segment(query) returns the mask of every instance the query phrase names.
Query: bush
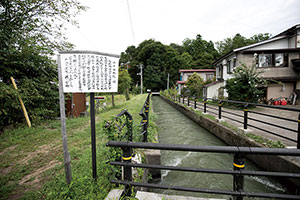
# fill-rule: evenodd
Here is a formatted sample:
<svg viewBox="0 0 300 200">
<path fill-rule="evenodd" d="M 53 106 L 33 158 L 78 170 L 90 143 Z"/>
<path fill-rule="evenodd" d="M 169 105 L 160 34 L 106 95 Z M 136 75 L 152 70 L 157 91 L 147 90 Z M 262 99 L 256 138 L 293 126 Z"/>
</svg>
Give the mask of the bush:
<svg viewBox="0 0 300 200">
<path fill-rule="evenodd" d="M 255 66 L 248 67 L 244 64 L 243 64 L 239 67 L 237 67 L 234 71 L 234 78 L 228 79 L 226 82 L 225 90 L 226 89 L 228 93 L 228 99 L 231 100 L 243 101 L 246 102 L 257 103 L 259 99 L 264 92 L 257 87 L 259 86 L 263 86 L 267 84 L 267 81 L 259 76 L 259 75 L 264 72 L 257 72 Z"/>
</svg>

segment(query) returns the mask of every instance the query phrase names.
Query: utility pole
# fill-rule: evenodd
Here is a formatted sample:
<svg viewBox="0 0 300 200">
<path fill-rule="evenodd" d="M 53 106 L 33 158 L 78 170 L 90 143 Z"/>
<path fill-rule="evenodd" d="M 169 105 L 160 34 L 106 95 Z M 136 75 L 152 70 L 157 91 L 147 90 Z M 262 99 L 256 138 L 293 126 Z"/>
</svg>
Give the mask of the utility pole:
<svg viewBox="0 0 300 200">
<path fill-rule="evenodd" d="M 143 66 L 144 65 L 140 64 L 140 70 L 141 70 L 139 74 L 141 77 L 141 94 L 143 94 L 143 71 L 142 73 Z"/>
<path fill-rule="evenodd" d="M 167 85 L 167 90 L 169 90 L 169 74 L 168 72 Z"/>
</svg>

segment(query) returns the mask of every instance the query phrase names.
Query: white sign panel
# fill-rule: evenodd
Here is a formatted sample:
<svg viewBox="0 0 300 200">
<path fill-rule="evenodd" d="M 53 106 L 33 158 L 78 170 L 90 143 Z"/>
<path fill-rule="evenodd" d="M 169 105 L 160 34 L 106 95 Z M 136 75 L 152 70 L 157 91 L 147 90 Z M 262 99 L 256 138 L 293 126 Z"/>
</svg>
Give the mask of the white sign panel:
<svg viewBox="0 0 300 200">
<path fill-rule="evenodd" d="M 86 92 L 84 93 L 97 92 L 118 92 L 118 70 L 119 56 L 115 55 L 108 54 L 96 52 L 80 51 L 71 51 L 69 52 L 60 52 L 60 63 L 62 76 L 63 88 L 63 92 L 65 93 Z"/>
</svg>

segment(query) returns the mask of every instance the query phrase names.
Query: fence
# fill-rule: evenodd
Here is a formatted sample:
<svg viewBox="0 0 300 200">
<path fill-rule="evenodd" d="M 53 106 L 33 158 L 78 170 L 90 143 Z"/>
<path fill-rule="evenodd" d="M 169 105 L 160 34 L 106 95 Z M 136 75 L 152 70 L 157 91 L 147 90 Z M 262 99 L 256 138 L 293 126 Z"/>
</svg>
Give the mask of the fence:
<svg viewBox="0 0 300 200">
<path fill-rule="evenodd" d="M 139 114 L 142 118 L 141 122 L 142 128 L 141 135 L 142 133 L 143 138 L 142 142 L 147 142 L 148 140 L 148 129 L 149 117 L 149 113 L 150 99 L 151 93 L 149 93 L 144 104 L 143 103 L 143 107 L 141 109 Z"/>
<path fill-rule="evenodd" d="M 202 99 L 202 102 L 197 101 L 195 98 L 186 97 L 183 96 L 174 97 L 174 100 L 183 103 L 187 102 L 187 105 L 190 106 L 192 100 L 194 109 L 201 109 L 204 113 L 208 113 L 208 108 L 210 113 L 216 115 L 219 119 L 226 118 L 235 122 L 242 124 L 244 129 L 246 130 L 250 127 L 257 129 L 264 132 L 296 143 L 297 149 L 300 149 L 300 109 L 287 107 L 276 106 L 261 104 L 245 102 L 229 100 L 224 100 L 209 98 Z M 270 108 L 273 109 L 289 111 L 298 112 L 298 119 L 290 119 L 278 116 L 271 115 L 250 110 L 249 109 L 250 106 Z M 297 134 L 297 139 L 290 138 L 280 134 L 280 133 L 264 129 L 264 128 L 249 123 L 249 121 L 256 122 L 260 124 L 264 124 L 274 128 L 275 127 L 281 130 L 285 130 Z M 267 117 L 272 119 L 276 119 L 293 123 L 298 126 L 296 130 L 283 126 L 269 122 L 260 120 L 254 116 L 262 116 Z M 227 110 L 222 109 L 224 103 L 229 103 L 237 105 L 243 105 L 243 114 L 234 113 Z M 209 101 L 218 102 L 218 108 L 211 106 L 207 105 Z M 222 114 L 223 112 L 228 114 L 234 116 L 235 118 L 223 115 Z M 248 116 L 250 112 L 252 116 Z M 242 120 L 237 119 L 243 119 Z"/>
<path fill-rule="evenodd" d="M 255 148 L 251 147 L 217 146 L 202 146 L 188 145 L 170 144 L 148 143 L 138 143 L 114 141 L 109 141 L 106 146 L 113 147 L 120 147 L 123 151 L 122 162 L 111 162 L 110 165 L 123 166 L 124 168 L 124 180 L 112 180 L 111 183 L 126 185 L 125 186 L 124 196 L 131 196 L 132 186 L 136 186 L 154 188 L 183 191 L 202 193 L 220 194 L 233 196 L 235 200 L 241 200 L 245 197 L 258 197 L 267 198 L 290 199 L 300 199 L 299 195 L 264 193 L 248 192 L 244 191 L 244 176 L 266 176 L 290 178 L 300 178 L 300 174 L 298 173 L 275 172 L 263 171 L 248 171 L 244 170 L 245 166 L 245 155 L 264 155 L 269 156 L 273 155 L 290 156 L 300 156 L 300 151 L 296 149 Z M 144 164 L 135 164 L 131 163 L 131 156 L 132 148 L 155 149 L 175 151 L 205 152 L 216 153 L 225 153 L 234 154 L 233 159 L 233 170 L 214 169 L 196 168 L 188 167 L 168 166 Z M 201 188 L 193 188 L 177 186 L 160 185 L 148 183 L 132 182 L 132 167 L 157 169 L 183 171 L 201 173 L 229 174 L 233 176 L 233 187 L 232 191 L 224 190 Z"/>
</svg>

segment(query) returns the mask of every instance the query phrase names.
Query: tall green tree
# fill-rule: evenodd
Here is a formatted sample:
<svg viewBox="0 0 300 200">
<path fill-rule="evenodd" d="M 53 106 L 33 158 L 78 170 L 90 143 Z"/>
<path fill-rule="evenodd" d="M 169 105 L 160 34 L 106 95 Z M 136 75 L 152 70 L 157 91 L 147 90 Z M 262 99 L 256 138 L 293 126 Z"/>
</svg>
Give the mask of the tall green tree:
<svg viewBox="0 0 300 200">
<path fill-rule="evenodd" d="M 190 94 L 188 95 L 192 96 L 201 97 L 203 96 L 203 90 L 204 82 L 202 78 L 196 73 L 194 72 L 188 79 L 186 83 L 187 88 L 190 90 Z"/>
<path fill-rule="evenodd" d="M 119 71 L 118 86 L 118 92 L 122 94 L 125 94 L 126 100 L 129 100 L 129 89 L 130 89 L 132 84 L 132 80 L 130 76 L 130 75 L 127 70 L 124 69 Z"/>
<path fill-rule="evenodd" d="M 218 51 L 221 55 L 223 55 L 229 52 L 234 49 L 252 44 L 269 39 L 271 36 L 272 35 L 268 33 L 252 35 L 254 36 L 247 38 L 238 33 L 233 37 L 226 38 L 222 41 L 220 41 L 216 42 L 216 47 Z"/>
<path fill-rule="evenodd" d="M 63 33 L 64 23 L 77 24 L 73 17 L 86 8 L 75 0 L 56 0 L 48 1 L 26 0 L 2 0 L 0 3 L 0 42 L 0 88 L 1 92 L 0 99 L 1 106 L 0 113 L 0 129 L 11 123 L 20 121 L 23 119 L 17 96 L 21 96 L 27 108 L 30 118 L 36 119 L 57 116 L 58 112 L 58 105 L 57 100 L 58 96 L 57 81 L 57 67 L 55 63 L 51 58 L 57 50 L 69 49 L 73 46 L 66 41 Z M 11 86 L 10 77 L 15 77 L 20 92 L 15 92 Z"/>
<path fill-rule="evenodd" d="M 192 57 L 192 62 L 190 67 L 197 68 L 213 68 L 212 64 L 213 62 L 219 55 L 217 51 L 214 47 L 214 43 L 212 41 L 208 41 L 204 40 L 200 34 L 198 34 L 195 39 L 190 39 L 188 38 L 184 40 L 182 45 L 184 49 L 184 51 L 191 55 Z"/>
</svg>

